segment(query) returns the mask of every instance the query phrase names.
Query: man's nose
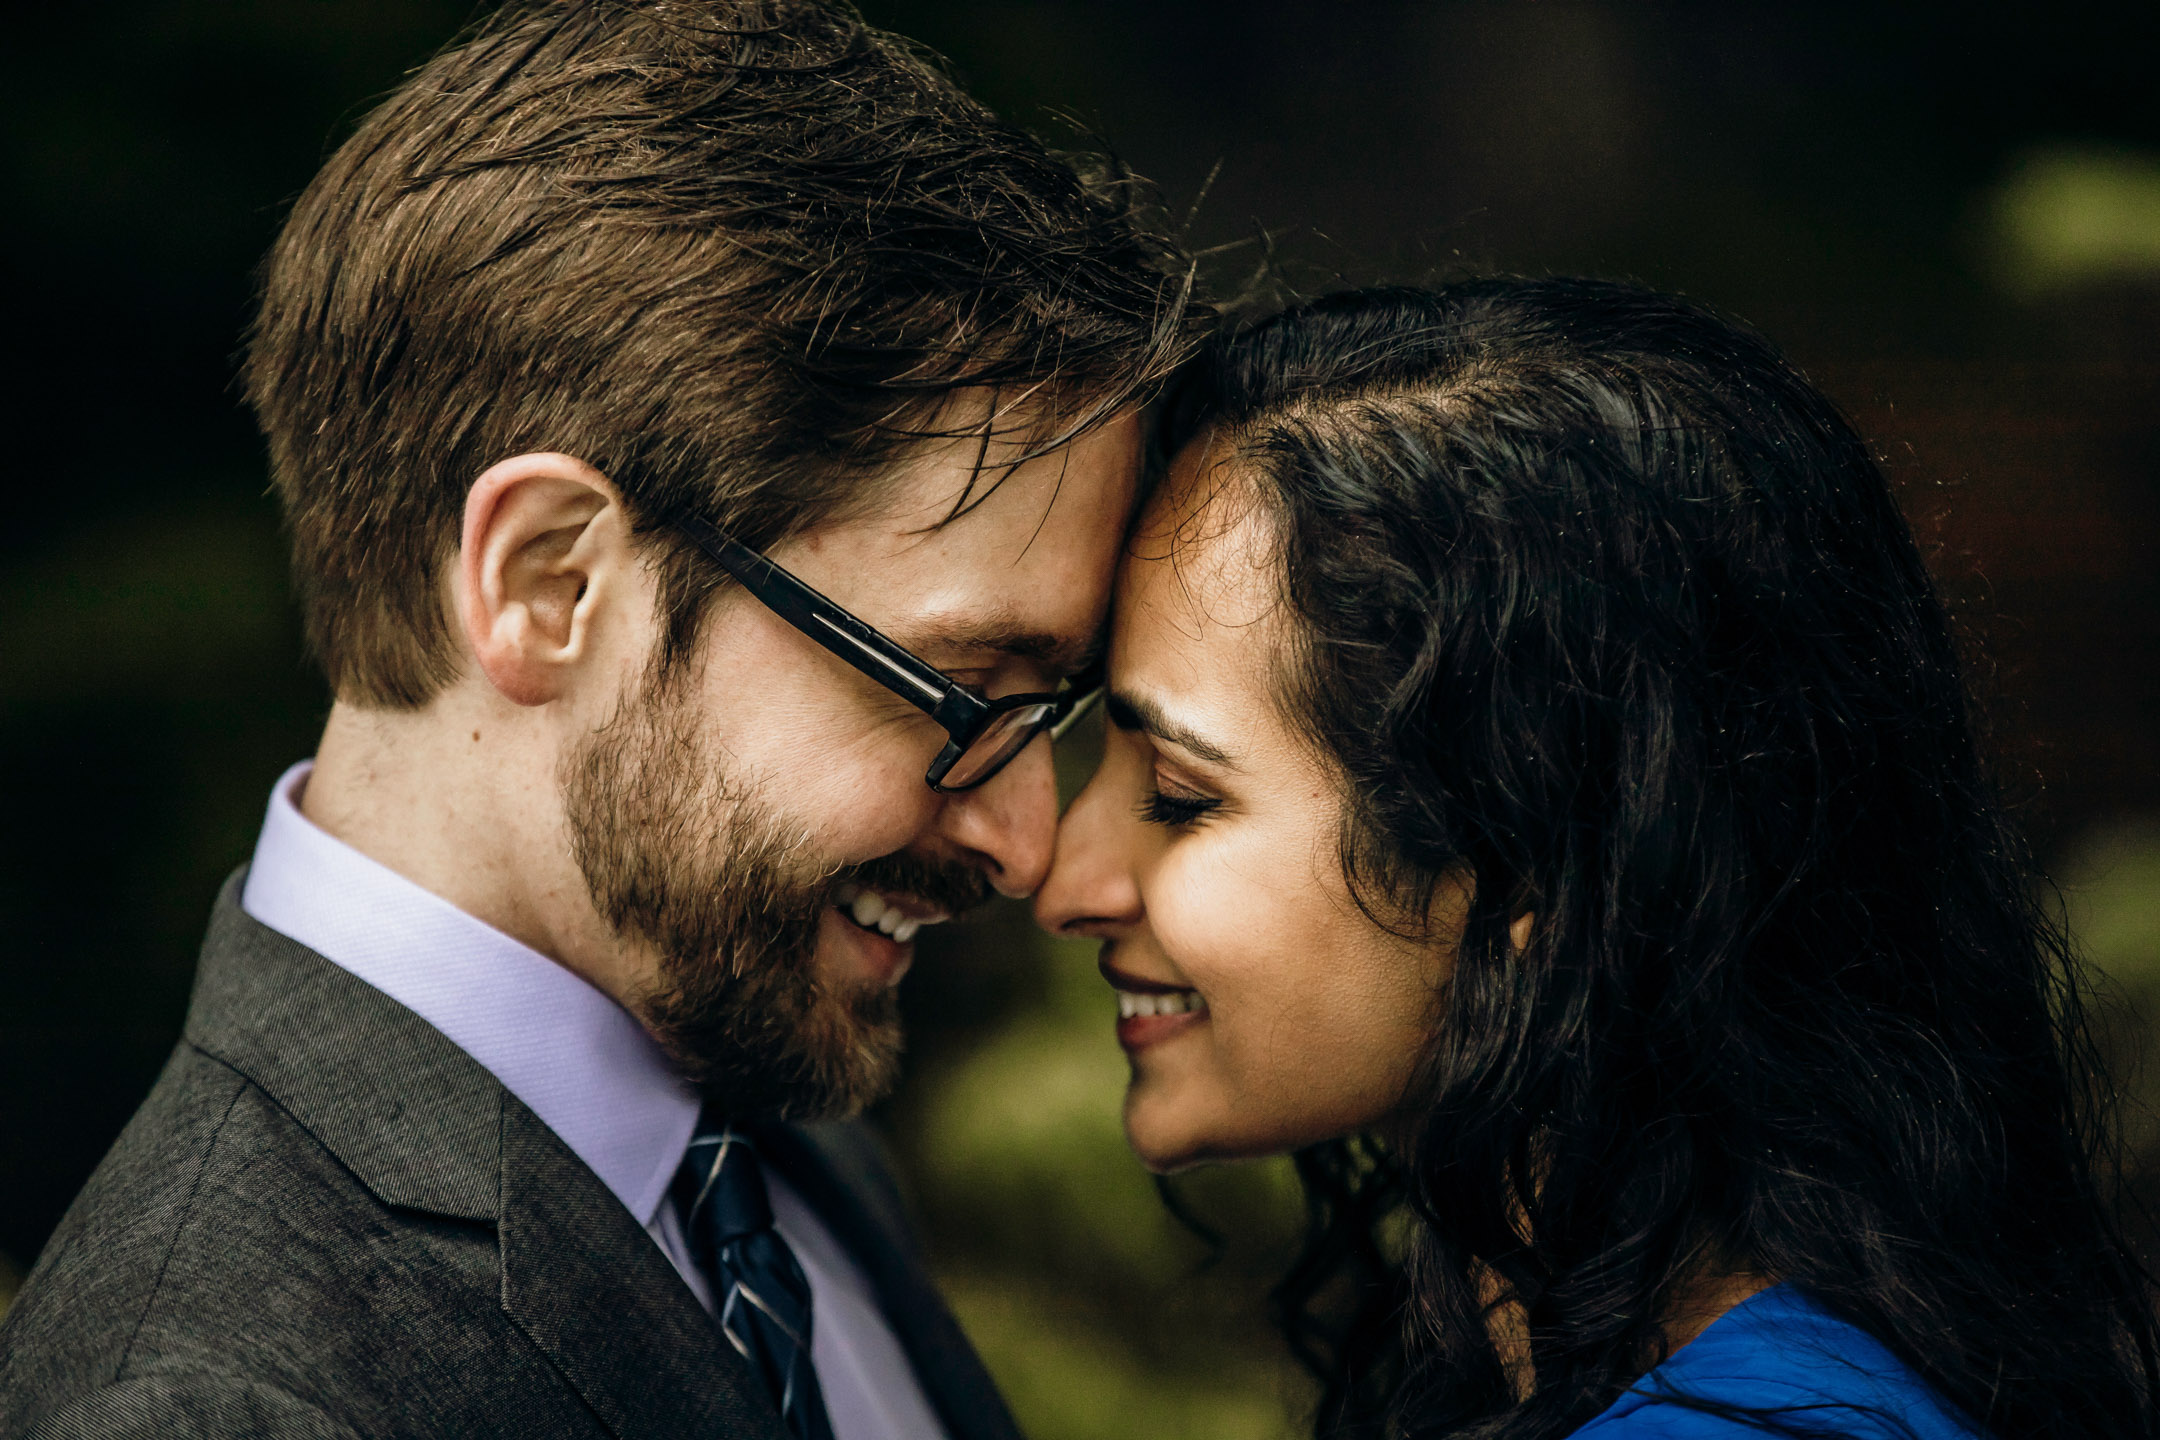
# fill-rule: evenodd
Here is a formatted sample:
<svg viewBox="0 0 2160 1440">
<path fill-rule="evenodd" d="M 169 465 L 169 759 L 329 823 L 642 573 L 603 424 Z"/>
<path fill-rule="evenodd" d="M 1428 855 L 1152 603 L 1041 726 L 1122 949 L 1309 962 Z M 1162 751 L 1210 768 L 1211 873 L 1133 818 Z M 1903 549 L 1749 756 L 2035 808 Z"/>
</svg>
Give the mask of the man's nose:
<svg viewBox="0 0 2160 1440">
<path fill-rule="evenodd" d="M 1041 885 L 1048 871 L 1055 842 L 1057 818 L 1056 786 L 1050 741 L 1046 735 L 1031 743 L 992 779 L 976 789 L 957 793 L 948 801 L 940 827 L 949 839 L 984 859 L 986 872 L 997 892 L 1012 898 L 1027 898 Z"/>
</svg>

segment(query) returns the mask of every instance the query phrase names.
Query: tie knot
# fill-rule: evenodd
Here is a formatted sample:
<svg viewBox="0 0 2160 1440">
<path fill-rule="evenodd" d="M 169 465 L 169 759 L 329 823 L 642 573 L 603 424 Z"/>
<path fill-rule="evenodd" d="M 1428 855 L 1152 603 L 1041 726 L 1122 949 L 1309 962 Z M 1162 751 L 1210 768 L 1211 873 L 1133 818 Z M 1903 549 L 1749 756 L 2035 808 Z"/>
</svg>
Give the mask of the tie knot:
<svg viewBox="0 0 2160 1440">
<path fill-rule="evenodd" d="M 676 1183 L 687 1228 L 719 1244 L 773 1228 L 773 1216 L 761 1166 L 751 1142 L 730 1127 L 697 1135 L 691 1142 Z"/>
</svg>

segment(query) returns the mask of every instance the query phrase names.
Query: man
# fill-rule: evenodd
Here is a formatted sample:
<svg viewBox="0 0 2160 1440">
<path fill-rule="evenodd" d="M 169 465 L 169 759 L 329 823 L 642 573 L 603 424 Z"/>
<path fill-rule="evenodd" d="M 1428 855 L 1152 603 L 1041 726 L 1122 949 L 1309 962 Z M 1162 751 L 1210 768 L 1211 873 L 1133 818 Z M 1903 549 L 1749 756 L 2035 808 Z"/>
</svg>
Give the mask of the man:
<svg viewBox="0 0 2160 1440">
<path fill-rule="evenodd" d="M 337 696 L 316 759 L 278 782 L 253 862 L 217 900 L 184 1038 L 156 1089 L 55 1235 L 0 1334 L 0 1433 L 56 1436 L 131 1434 L 1009 1437 L 1012 1421 L 907 1245 L 889 1182 L 850 1115 L 891 1083 L 899 1041 L 892 998 L 918 930 L 997 892 L 1026 895 L 1045 873 L 1055 817 L 1047 739 L 1094 641 L 1138 475 L 1137 404 L 1177 356 L 1189 324 L 1179 273 L 1116 187 L 1087 184 L 963 96 L 901 43 L 813 0 L 525 0 L 422 69 L 363 123 L 301 198 L 268 262 L 245 372 L 287 518 L 309 637 Z"/>
</svg>

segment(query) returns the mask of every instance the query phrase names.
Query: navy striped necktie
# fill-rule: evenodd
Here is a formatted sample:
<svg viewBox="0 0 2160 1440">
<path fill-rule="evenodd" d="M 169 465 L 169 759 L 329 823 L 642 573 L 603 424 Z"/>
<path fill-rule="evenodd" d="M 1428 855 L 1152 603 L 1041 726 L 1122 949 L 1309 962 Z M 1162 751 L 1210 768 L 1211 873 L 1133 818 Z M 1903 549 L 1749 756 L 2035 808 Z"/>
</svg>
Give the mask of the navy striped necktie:
<svg viewBox="0 0 2160 1440">
<path fill-rule="evenodd" d="M 767 1386 L 790 1433 L 799 1440 L 832 1440 L 832 1431 L 811 1356 L 812 1297 L 808 1281 L 796 1257 L 776 1229 L 759 1158 L 749 1140 L 733 1128 L 702 1121 L 673 1186 L 692 1256 L 711 1286 L 721 1330 Z"/>
</svg>

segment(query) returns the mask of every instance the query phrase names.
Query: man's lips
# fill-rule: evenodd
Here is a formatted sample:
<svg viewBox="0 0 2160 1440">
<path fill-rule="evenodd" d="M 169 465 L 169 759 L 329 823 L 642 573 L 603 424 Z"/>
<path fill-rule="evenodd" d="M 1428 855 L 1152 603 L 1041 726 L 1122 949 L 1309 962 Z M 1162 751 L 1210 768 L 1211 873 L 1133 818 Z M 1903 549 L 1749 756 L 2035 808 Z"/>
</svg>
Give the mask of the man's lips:
<svg viewBox="0 0 2160 1440">
<path fill-rule="evenodd" d="M 844 883 L 834 889 L 831 906 L 834 919 L 856 955 L 857 981 L 888 987 L 896 985 L 912 965 L 912 943 L 921 927 L 949 919 L 948 913 L 919 897 Z"/>
<path fill-rule="evenodd" d="M 861 929 L 881 934 L 902 945 L 910 943 L 922 926 L 943 922 L 951 916 L 928 902 L 909 895 L 888 893 L 844 883 L 834 892 L 834 907 Z"/>
</svg>

